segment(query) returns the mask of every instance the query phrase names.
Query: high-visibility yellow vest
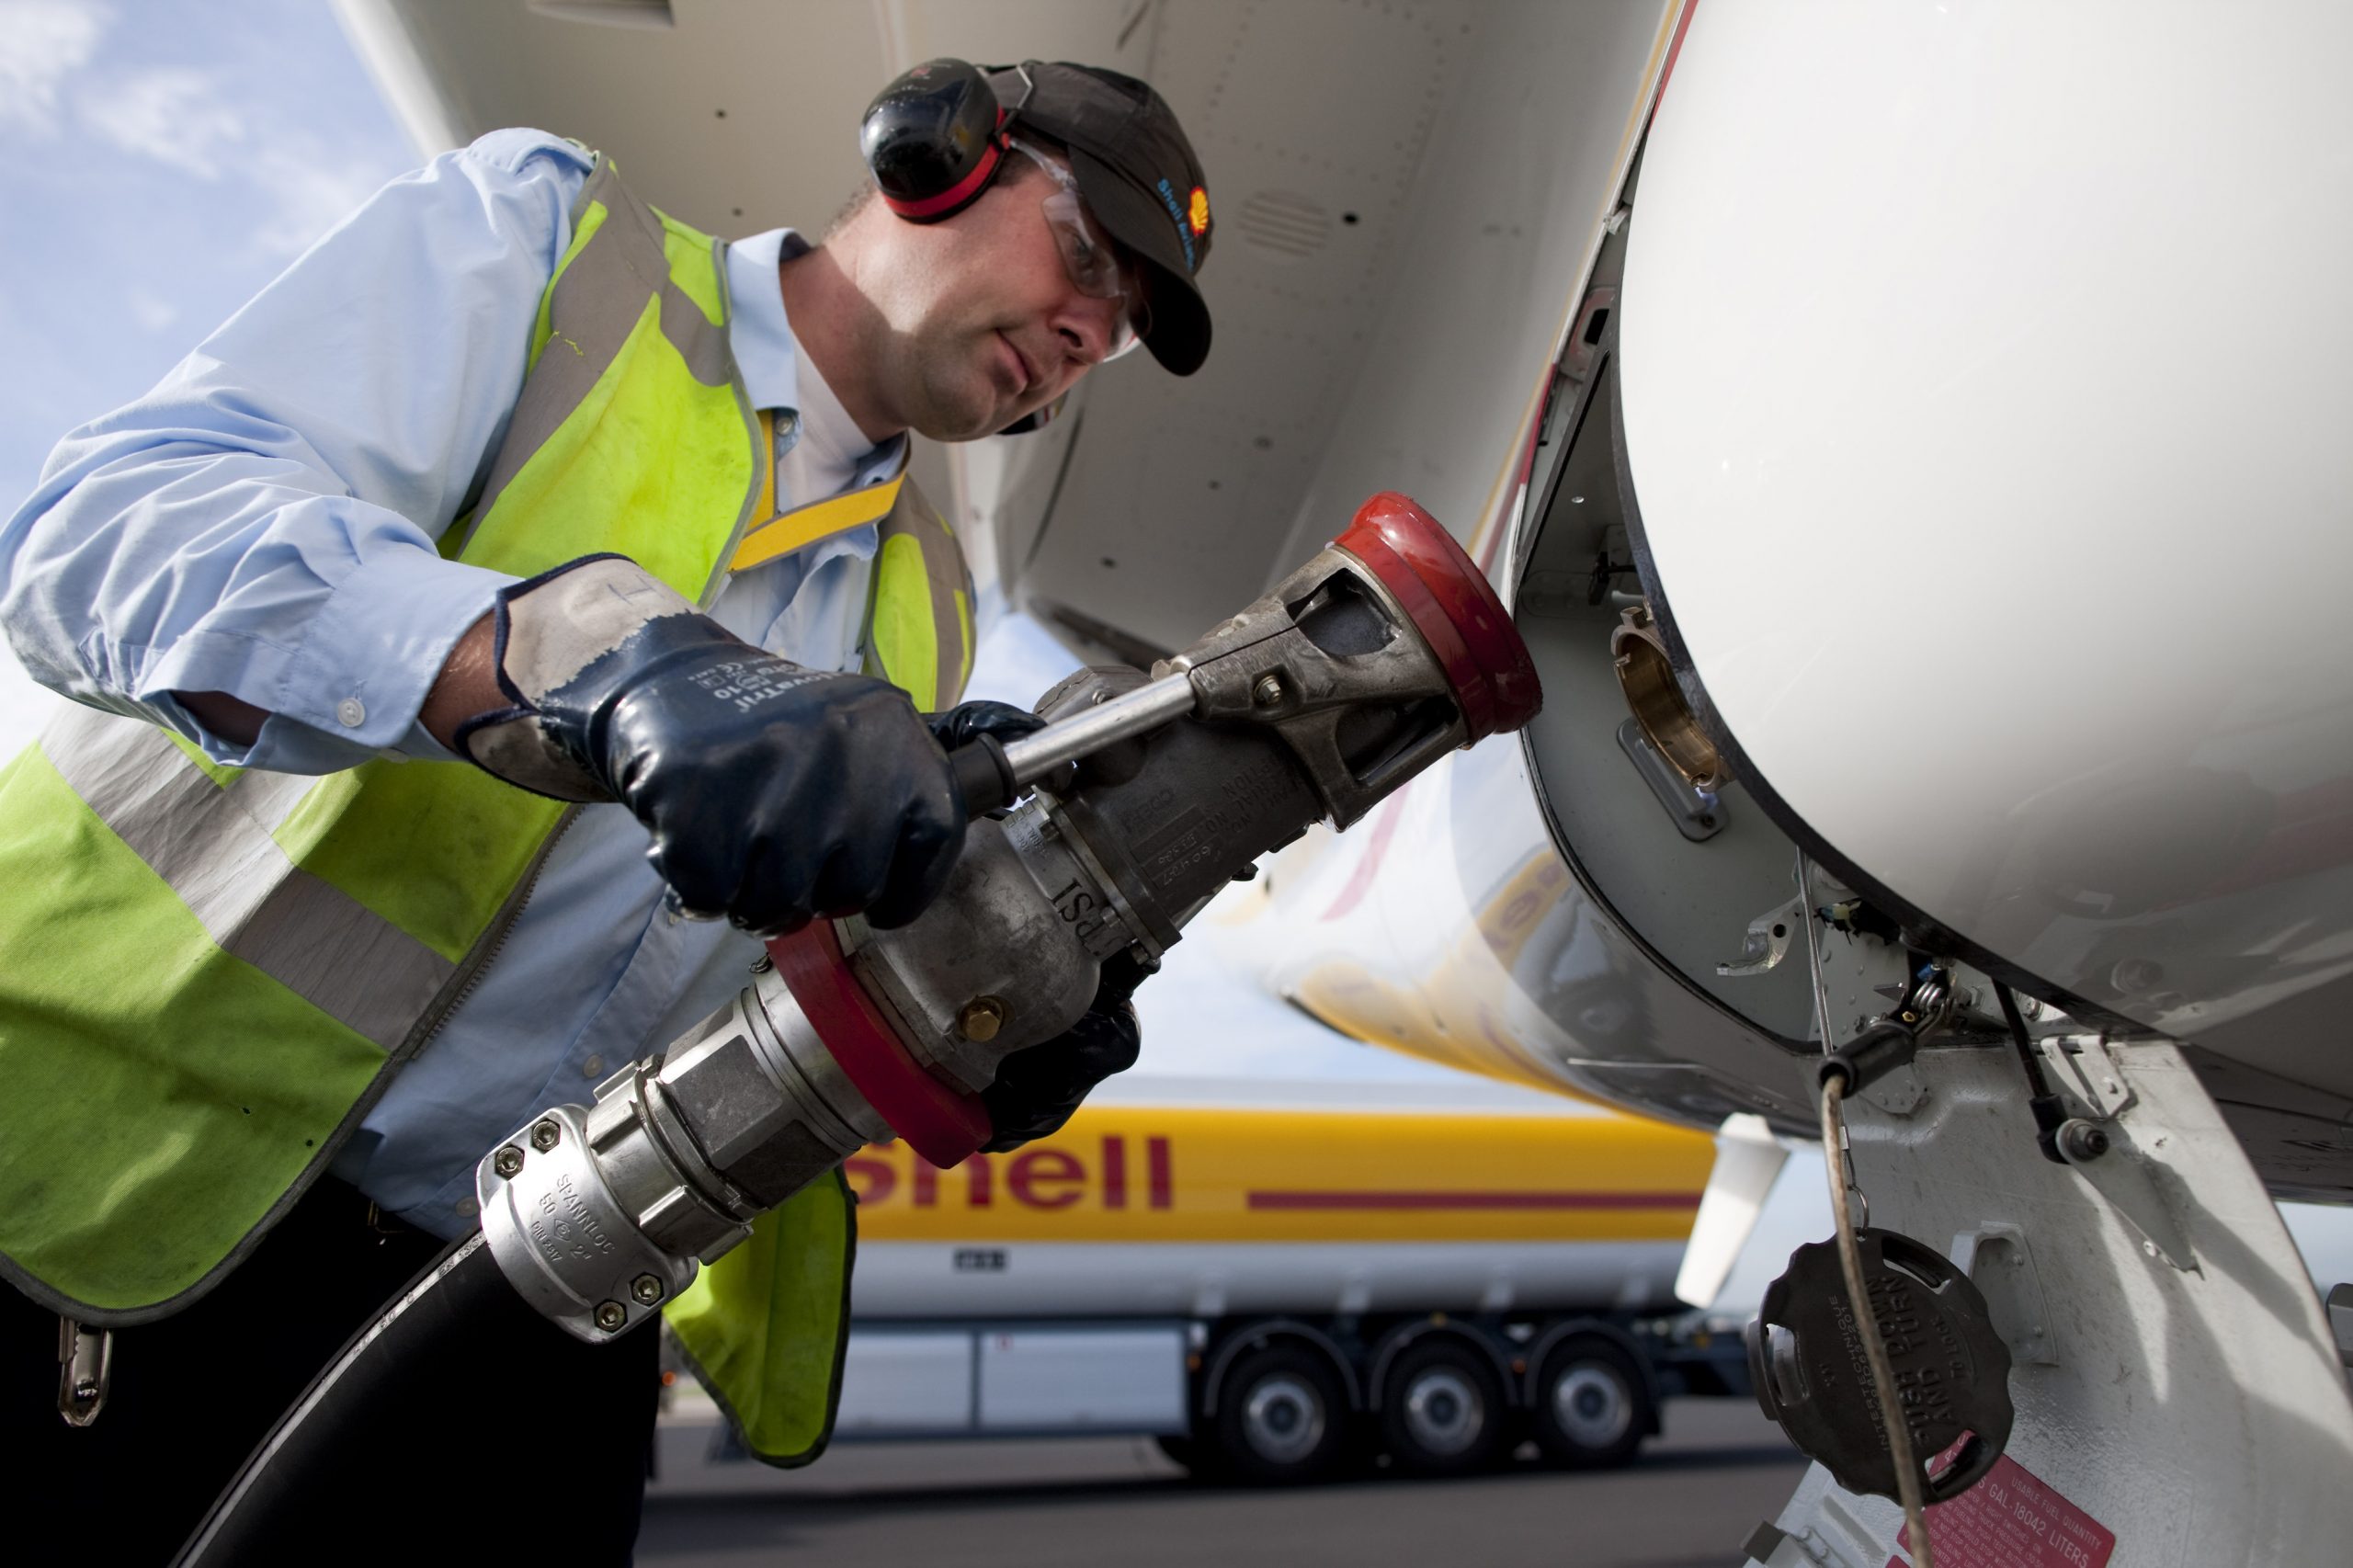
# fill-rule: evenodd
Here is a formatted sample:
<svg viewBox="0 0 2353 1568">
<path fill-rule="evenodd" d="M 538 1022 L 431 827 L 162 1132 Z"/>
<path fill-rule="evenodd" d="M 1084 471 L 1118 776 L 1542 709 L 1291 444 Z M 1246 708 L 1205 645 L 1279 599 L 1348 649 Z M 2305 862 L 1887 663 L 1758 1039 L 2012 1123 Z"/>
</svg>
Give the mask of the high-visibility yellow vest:
<svg viewBox="0 0 2353 1568">
<path fill-rule="evenodd" d="M 460 764 L 373 762 L 321 778 L 221 767 L 167 732 L 133 719 L 74 707 L 0 773 L 0 1272 L 33 1298 L 85 1324 L 121 1326 L 168 1315 L 223 1278 L 316 1177 L 400 1065 L 423 1047 L 494 954 L 572 809 Z M 723 245 L 635 199 L 601 158 L 574 209 L 574 237 L 540 301 L 527 379 L 479 502 L 443 536 L 445 555 L 523 577 L 601 551 L 628 554 L 688 597 L 710 603 L 752 534 L 773 542 L 810 525 L 804 511 L 772 520 L 772 449 L 729 353 Z M 796 1197 L 671 1307 L 672 1327 L 761 1456 L 785 1463 L 814 1452 L 830 1423 L 854 1231 L 847 1186 L 835 1179 Z M 829 518 L 881 523 L 868 621 L 867 666 L 931 709 L 955 701 L 972 662 L 971 583 L 952 534 L 902 473 Z"/>
</svg>

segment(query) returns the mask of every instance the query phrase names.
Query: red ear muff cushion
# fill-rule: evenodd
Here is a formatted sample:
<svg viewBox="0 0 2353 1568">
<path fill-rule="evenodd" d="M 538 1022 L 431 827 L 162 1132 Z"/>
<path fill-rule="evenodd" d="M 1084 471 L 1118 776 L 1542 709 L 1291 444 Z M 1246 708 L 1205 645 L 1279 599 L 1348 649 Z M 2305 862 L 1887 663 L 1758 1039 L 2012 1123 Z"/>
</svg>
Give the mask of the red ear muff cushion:
<svg viewBox="0 0 2353 1568">
<path fill-rule="evenodd" d="M 887 206 L 901 217 L 918 222 L 937 222 L 954 214 L 979 198 L 996 174 L 1006 154 L 1002 144 L 992 141 L 979 164 L 948 189 L 926 198 L 913 199 L 897 197 L 885 190 L 882 196 Z"/>
</svg>

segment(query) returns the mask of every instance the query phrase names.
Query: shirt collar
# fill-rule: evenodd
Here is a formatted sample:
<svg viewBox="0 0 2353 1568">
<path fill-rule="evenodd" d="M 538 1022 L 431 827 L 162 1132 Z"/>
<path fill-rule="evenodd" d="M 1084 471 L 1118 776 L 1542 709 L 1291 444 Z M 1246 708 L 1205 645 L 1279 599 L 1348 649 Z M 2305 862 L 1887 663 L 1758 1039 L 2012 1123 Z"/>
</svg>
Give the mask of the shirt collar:
<svg viewBox="0 0 2353 1568">
<path fill-rule="evenodd" d="M 799 347 L 789 324 L 778 280 L 778 267 L 783 258 L 803 255 L 814 247 L 794 229 L 773 230 L 732 243 L 726 249 L 727 278 L 731 298 L 729 344 L 754 408 L 801 410 Z M 858 461 L 857 483 L 862 485 L 889 476 L 907 438 L 904 434 L 882 442 Z"/>
<path fill-rule="evenodd" d="M 755 409 L 799 408 L 797 348 L 788 324 L 778 279 L 778 268 L 789 244 L 791 255 L 805 254 L 811 247 L 806 240 L 790 229 L 779 229 L 732 243 L 725 253 L 730 298 L 729 342 L 739 371 Z"/>
</svg>

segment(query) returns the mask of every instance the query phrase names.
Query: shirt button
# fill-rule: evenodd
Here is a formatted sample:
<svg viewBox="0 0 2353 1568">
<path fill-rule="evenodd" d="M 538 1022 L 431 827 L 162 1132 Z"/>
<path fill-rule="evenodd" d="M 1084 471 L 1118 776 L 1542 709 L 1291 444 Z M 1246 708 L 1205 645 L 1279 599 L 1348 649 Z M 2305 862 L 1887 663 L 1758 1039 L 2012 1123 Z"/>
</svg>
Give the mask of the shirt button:
<svg viewBox="0 0 2353 1568">
<path fill-rule="evenodd" d="M 594 1080 L 601 1074 L 603 1067 L 601 1055 L 592 1054 L 582 1062 L 581 1072 L 584 1078 Z"/>
<path fill-rule="evenodd" d="M 357 697 L 344 699 L 336 705 L 335 713 L 337 720 L 346 727 L 356 728 L 361 725 L 366 718 L 366 709 Z"/>
</svg>

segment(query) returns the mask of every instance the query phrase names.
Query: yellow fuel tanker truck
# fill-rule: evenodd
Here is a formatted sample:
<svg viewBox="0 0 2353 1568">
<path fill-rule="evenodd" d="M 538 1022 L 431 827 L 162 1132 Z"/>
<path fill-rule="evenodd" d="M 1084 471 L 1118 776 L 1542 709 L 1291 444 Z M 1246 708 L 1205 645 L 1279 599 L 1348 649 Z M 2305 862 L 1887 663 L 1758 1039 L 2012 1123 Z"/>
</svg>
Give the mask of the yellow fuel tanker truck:
<svg viewBox="0 0 2353 1568">
<path fill-rule="evenodd" d="M 1501 1085 L 1182 1083 L 1117 1084 L 1119 1103 L 1089 1104 L 1057 1136 L 938 1171 L 901 1143 L 868 1148 L 847 1165 L 858 1199 L 859 1250 L 838 1438 L 1146 1433 L 1195 1471 L 1267 1483 L 1312 1479 L 1377 1450 L 1408 1471 L 1453 1473 L 1489 1464 L 1529 1437 L 1563 1464 L 1621 1463 L 1658 1427 L 1658 1402 L 1668 1393 L 1746 1393 L 1737 1332 L 1712 1337 L 1671 1290 L 1715 1152 L 1707 1136 Z"/>
</svg>

